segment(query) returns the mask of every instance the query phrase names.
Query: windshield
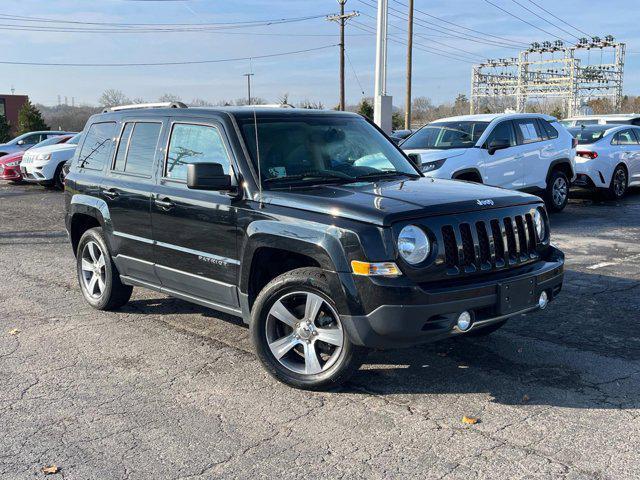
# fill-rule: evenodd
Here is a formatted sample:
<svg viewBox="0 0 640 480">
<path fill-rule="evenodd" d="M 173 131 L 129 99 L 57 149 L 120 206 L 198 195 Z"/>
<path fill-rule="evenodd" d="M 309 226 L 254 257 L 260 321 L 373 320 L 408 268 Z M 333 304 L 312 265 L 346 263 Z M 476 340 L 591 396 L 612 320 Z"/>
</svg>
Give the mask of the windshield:
<svg viewBox="0 0 640 480">
<path fill-rule="evenodd" d="M 260 163 L 263 188 L 289 187 L 295 184 L 346 183 L 358 181 L 372 181 L 378 178 L 404 176 L 420 176 L 408 160 L 378 131 L 363 118 L 342 116 L 301 115 L 289 118 L 258 118 L 258 139 Z M 253 117 L 240 122 L 243 137 L 250 151 L 253 163 L 256 167 L 256 135 Z"/>
<path fill-rule="evenodd" d="M 595 143 L 606 135 L 607 131 L 612 128 L 609 126 L 589 126 L 585 127 L 577 127 L 569 128 L 568 130 L 577 140 L 579 145 L 590 144 Z"/>
<path fill-rule="evenodd" d="M 438 149 L 469 148 L 474 147 L 480 137 L 489 124 L 489 122 L 460 121 L 456 122 L 439 122 L 429 124 L 415 133 L 402 143 L 403 150 L 414 149 Z"/>
<path fill-rule="evenodd" d="M 56 144 L 65 142 L 64 137 L 60 136 L 53 136 L 41 142 L 36 144 L 33 148 L 37 148 Z"/>
</svg>

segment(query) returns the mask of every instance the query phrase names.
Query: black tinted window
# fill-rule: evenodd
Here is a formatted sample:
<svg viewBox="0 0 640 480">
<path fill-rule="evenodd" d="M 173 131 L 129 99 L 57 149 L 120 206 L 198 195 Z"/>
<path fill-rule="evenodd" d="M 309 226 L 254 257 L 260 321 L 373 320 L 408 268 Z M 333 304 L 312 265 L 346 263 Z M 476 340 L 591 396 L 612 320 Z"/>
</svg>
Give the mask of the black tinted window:
<svg viewBox="0 0 640 480">
<path fill-rule="evenodd" d="M 615 134 L 613 138 L 612 144 L 617 145 L 637 145 L 638 143 L 635 136 L 631 130 L 625 130 Z"/>
<path fill-rule="evenodd" d="M 129 141 L 134 124 L 132 123 L 126 123 L 118 143 L 118 146 L 114 165 L 113 170 L 124 171 L 125 167 L 126 154 Z"/>
<path fill-rule="evenodd" d="M 554 139 L 558 137 L 558 132 L 548 121 L 541 119 L 539 119 L 539 124 L 542 128 L 543 129 L 545 134 L 544 136 L 548 139 Z"/>
<path fill-rule="evenodd" d="M 218 128 L 200 125 L 176 124 L 173 128 L 170 142 L 165 174 L 168 178 L 187 181 L 187 165 L 193 163 L 218 163 L 222 165 L 225 173 L 229 173 L 229 158 Z"/>
<path fill-rule="evenodd" d="M 116 124 L 115 122 L 108 122 L 104 123 L 95 123 L 90 126 L 86 134 L 82 149 L 79 155 L 78 165 L 82 168 L 101 170 L 110 158 L 112 151 L 112 147 Z"/>
<path fill-rule="evenodd" d="M 129 142 L 129 146 L 124 169 L 125 172 L 149 176 L 151 175 L 156 148 L 160 133 L 161 127 L 161 123 L 143 123 L 141 122 L 134 125 Z"/>
<path fill-rule="evenodd" d="M 510 121 L 504 121 L 495 126 L 491 133 L 489 135 L 487 139 L 487 145 L 489 145 L 493 142 L 496 141 L 500 142 L 505 141 L 509 142 L 509 146 L 515 146 L 516 142 L 515 135 Z"/>
</svg>

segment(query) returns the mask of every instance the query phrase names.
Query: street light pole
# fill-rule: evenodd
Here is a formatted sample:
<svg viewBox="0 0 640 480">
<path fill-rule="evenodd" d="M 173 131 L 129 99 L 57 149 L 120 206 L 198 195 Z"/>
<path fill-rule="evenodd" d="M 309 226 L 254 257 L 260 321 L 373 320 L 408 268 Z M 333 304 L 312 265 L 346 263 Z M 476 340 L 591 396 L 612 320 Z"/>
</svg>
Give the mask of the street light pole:
<svg viewBox="0 0 640 480">
<path fill-rule="evenodd" d="M 377 25 L 377 38 L 376 53 L 375 76 L 374 120 L 374 121 L 385 133 L 390 133 L 392 129 L 392 97 L 387 95 L 386 86 L 387 46 L 388 3 L 388 0 L 378 0 Z"/>
<path fill-rule="evenodd" d="M 255 75 L 252 73 L 247 73 L 242 75 L 247 77 L 247 92 L 248 105 L 251 105 L 252 102 L 251 97 L 251 77 Z"/>
</svg>

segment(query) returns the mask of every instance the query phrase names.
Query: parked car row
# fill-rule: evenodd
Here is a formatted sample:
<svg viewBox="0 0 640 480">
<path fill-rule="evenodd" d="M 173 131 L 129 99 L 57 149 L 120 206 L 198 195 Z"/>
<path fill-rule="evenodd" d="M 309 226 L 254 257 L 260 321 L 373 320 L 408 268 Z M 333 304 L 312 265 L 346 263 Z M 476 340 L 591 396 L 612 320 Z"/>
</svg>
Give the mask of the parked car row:
<svg viewBox="0 0 640 480">
<path fill-rule="evenodd" d="M 20 182 L 24 181 L 63 189 L 65 172 L 63 165 L 74 156 L 80 134 L 72 132 L 59 132 L 33 132 L 25 134 L 5 144 L 0 145 L 0 150 L 6 153 L 0 159 L 0 180 L 6 180 L 14 182 Z M 31 143 L 37 140 L 37 143 Z"/>
<path fill-rule="evenodd" d="M 608 198 L 621 199 L 629 186 L 640 185 L 640 128 L 633 125 L 633 116 L 626 116 L 627 123 L 623 125 L 604 123 L 567 128 L 554 117 L 540 114 L 490 114 L 486 115 L 469 115 L 442 119 L 426 125 L 400 143 L 401 148 L 427 176 L 470 181 L 537 194 L 544 198 L 550 211 L 561 211 L 567 205 L 571 186 L 586 188 L 602 193 Z"/>
</svg>

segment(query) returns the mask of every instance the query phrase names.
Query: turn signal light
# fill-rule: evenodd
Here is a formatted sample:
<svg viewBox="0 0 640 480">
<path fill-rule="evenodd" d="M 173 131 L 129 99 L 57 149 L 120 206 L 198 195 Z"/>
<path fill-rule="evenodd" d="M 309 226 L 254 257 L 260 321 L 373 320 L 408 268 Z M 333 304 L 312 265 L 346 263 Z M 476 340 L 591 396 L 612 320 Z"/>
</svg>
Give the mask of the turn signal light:
<svg viewBox="0 0 640 480">
<path fill-rule="evenodd" d="M 581 157 L 590 159 L 594 159 L 598 157 L 598 153 L 593 151 L 578 151 L 577 150 L 576 155 Z"/>
<path fill-rule="evenodd" d="M 374 276 L 383 276 L 394 277 L 402 275 L 402 273 L 394 262 L 383 262 L 373 263 L 353 260 L 351 263 L 352 270 L 355 275 Z"/>
</svg>

